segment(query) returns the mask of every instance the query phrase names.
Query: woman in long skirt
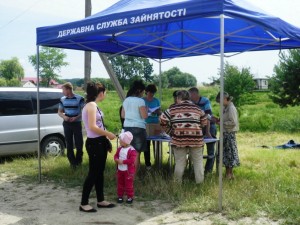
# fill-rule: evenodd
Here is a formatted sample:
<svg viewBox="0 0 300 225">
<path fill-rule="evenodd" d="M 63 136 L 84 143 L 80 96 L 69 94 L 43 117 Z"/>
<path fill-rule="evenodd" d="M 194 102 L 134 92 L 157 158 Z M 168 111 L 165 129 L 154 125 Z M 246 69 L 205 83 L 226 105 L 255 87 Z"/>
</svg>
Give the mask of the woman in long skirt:
<svg viewBox="0 0 300 225">
<path fill-rule="evenodd" d="M 238 114 L 236 109 L 232 101 L 233 98 L 228 93 L 224 92 L 224 98 L 223 105 L 224 105 L 223 118 L 223 163 L 226 168 L 226 178 L 230 179 L 234 179 L 233 168 L 240 165 L 236 138 L 236 133 L 239 129 Z M 216 101 L 220 103 L 220 92 L 217 96 Z"/>
</svg>

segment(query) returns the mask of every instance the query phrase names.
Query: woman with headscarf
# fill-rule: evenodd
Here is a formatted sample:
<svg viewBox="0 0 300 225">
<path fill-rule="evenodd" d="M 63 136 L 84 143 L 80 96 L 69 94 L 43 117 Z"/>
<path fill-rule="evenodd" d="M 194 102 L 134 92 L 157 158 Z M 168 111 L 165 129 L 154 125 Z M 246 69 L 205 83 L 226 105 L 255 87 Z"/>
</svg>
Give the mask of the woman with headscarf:
<svg viewBox="0 0 300 225">
<path fill-rule="evenodd" d="M 223 114 L 223 163 L 226 168 L 226 178 L 230 179 L 234 179 L 233 168 L 240 165 L 238 153 L 238 151 L 236 139 L 236 133 L 239 129 L 238 114 L 236 109 L 232 101 L 233 97 L 231 96 L 226 92 L 224 92 L 224 98 L 223 103 L 224 107 Z M 219 103 L 220 103 L 220 94 L 219 92 L 215 100 Z M 220 124 L 220 120 L 216 120 L 217 123 Z"/>
</svg>

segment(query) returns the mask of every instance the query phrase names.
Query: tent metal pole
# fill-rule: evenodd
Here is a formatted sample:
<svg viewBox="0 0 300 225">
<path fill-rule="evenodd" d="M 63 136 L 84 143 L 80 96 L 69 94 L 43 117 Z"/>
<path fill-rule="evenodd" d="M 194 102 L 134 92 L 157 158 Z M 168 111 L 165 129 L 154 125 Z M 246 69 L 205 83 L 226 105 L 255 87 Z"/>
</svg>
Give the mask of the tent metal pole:
<svg viewBox="0 0 300 225">
<path fill-rule="evenodd" d="M 222 196 L 223 198 L 222 191 L 222 185 L 223 187 L 222 180 L 222 176 L 223 156 L 223 111 L 224 105 L 223 107 L 224 97 L 224 14 L 221 14 L 220 17 L 220 72 L 221 70 L 220 77 L 220 133 L 219 137 L 220 141 L 219 146 L 219 205 L 219 210 L 222 211 Z"/>
<path fill-rule="evenodd" d="M 39 87 L 39 45 L 37 45 L 37 55 L 36 59 L 37 71 L 37 123 L 38 141 L 38 174 L 38 178 L 40 184 L 41 182 L 41 153 L 40 144 L 41 140 L 40 129 L 40 104 Z"/>
<path fill-rule="evenodd" d="M 91 79 L 91 51 L 84 51 L 84 90 L 86 90 L 87 84 Z M 85 0 L 85 17 L 91 16 L 92 7 L 91 0 Z"/>
<path fill-rule="evenodd" d="M 161 75 L 162 77 L 161 63 L 161 59 L 159 59 L 159 98 L 161 102 L 162 100 L 162 78 Z"/>
<path fill-rule="evenodd" d="M 125 97 L 124 91 L 121 86 L 117 78 L 109 61 L 108 60 L 106 55 L 102 53 L 98 52 L 99 55 L 103 63 L 110 78 L 122 102 L 124 101 Z"/>
</svg>

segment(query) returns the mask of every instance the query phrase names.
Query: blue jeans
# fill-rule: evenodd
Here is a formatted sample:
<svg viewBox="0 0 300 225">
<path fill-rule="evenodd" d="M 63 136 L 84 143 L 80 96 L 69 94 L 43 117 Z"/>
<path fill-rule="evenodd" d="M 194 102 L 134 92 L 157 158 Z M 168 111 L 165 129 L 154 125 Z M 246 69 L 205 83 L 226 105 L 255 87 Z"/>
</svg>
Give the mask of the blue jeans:
<svg viewBox="0 0 300 225">
<path fill-rule="evenodd" d="M 63 123 L 67 152 L 67 156 L 71 166 L 75 166 L 81 164 L 82 162 L 83 150 L 83 138 L 82 131 L 81 122 L 68 122 L 64 121 Z M 75 140 L 76 151 L 76 155 L 75 157 L 74 151 L 73 140 Z"/>
<path fill-rule="evenodd" d="M 205 166 L 205 175 L 206 173 L 210 173 L 212 172 L 215 159 L 215 143 L 208 143 L 207 145 L 206 143 L 207 151 L 207 155 L 208 157 Z M 213 138 L 216 138 L 217 130 L 216 131 L 216 126 L 215 124 L 211 124 L 210 127 L 210 132 Z"/>
<path fill-rule="evenodd" d="M 133 136 L 133 139 L 130 145 L 134 147 L 136 151 L 140 153 L 146 151 L 147 147 L 147 136 L 146 129 L 135 127 L 124 127 L 125 132 L 126 131 L 130 131 L 131 132 Z"/>
</svg>

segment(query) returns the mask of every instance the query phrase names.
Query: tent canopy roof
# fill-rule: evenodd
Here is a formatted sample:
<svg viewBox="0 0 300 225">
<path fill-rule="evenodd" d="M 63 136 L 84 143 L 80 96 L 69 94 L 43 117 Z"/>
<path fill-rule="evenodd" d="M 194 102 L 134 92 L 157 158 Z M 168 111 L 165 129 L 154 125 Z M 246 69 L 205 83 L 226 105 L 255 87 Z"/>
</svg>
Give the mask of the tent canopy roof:
<svg viewBox="0 0 300 225">
<path fill-rule="evenodd" d="M 37 28 L 37 45 L 70 49 L 85 50 L 107 53 L 114 53 L 160 59 L 201 55 L 214 55 L 220 53 L 220 15 L 224 15 L 225 33 L 224 39 L 225 41 L 224 52 L 228 53 L 296 48 L 300 47 L 300 29 L 280 19 L 261 10 L 243 0 L 121 0 L 105 10 L 81 20 L 64 24 Z"/>
</svg>

